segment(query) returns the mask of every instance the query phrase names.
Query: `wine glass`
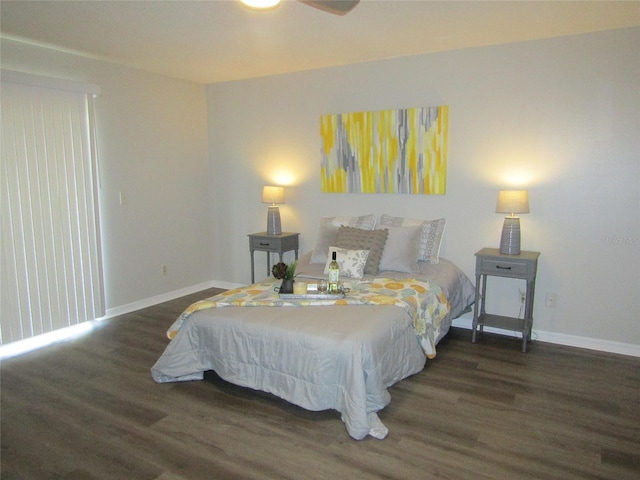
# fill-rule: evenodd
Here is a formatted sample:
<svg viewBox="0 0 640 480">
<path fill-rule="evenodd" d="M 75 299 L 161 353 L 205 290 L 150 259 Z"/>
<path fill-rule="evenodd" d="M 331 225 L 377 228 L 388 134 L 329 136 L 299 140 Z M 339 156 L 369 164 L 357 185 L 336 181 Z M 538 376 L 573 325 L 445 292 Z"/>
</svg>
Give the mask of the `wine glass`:
<svg viewBox="0 0 640 480">
<path fill-rule="evenodd" d="M 326 293 L 327 289 L 327 284 L 326 280 L 319 280 L 317 284 L 317 288 L 318 292 L 322 294 Z"/>
</svg>

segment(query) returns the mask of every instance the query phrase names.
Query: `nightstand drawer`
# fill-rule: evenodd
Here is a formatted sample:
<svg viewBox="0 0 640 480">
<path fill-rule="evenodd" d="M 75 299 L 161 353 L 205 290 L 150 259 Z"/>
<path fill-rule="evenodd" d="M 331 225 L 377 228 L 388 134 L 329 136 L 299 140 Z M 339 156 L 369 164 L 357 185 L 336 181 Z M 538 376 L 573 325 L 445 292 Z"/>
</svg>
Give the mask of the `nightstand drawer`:
<svg viewBox="0 0 640 480">
<path fill-rule="evenodd" d="M 530 272 L 528 272 L 530 262 L 513 260 L 506 260 L 502 259 L 481 257 L 479 273 L 497 276 L 520 277 L 527 277 Z"/>
<path fill-rule="evenodd" d="M 275 239 L 255 238 L 251 237 L 251 248 L 255 250 L 265 251 L 269 251 L 278 252 L 283 242 L 279 238 Z"/>
</svg>

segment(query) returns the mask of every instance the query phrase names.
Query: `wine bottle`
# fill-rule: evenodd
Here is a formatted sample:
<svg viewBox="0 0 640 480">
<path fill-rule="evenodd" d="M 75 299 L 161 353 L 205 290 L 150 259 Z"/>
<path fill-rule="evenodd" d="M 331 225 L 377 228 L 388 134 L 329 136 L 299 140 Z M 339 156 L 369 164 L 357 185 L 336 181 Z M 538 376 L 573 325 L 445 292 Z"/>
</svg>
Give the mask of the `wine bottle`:
<svg viewBox="0 0 640 480">
<path fill-rule="evenodd" d="M 336 259 L 336 253 L 335 250 L 332 254 L 332 260 L 329 265 L 328 272 L 328 287 L 329 293 L 334 294 L 338 292 L 339 272 L 339 266 Z"/>
</svg>

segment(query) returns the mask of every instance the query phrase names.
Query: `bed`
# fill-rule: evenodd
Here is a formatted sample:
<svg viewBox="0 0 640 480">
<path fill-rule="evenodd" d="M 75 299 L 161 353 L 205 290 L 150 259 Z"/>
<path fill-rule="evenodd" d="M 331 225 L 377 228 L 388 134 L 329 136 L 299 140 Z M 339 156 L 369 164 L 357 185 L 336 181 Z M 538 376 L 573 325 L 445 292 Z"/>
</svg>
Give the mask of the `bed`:
<svg viewBox="0 0 640 480">
<path fill-rule="evenodd" d="M 348 433 L 353 439 L 362 439 L 369 435 L 381 439 L 389 433 L 376 414 L 391 401 L 388 387 L 422 370 L 428 358 L 435 358 L 437 345 L 449 330 L 452 320 L 469 310 L 474 300 L 475 289 L 464 273 L 451 262 L 438 256 L 444 224 L 438 226 L 439 232 L 429 256 L 424 248 L 426 233 L 432 234 L 435 226 L 430 223 L 428 233 L 425 222 L 386 216 L 374 220 L 366 217 L 323 217 L 315 247 L 298 261 L 296 281 L 312 283 L 325 275 L 327 259 L 334 250 L 339 253 L 341 278 L 349 290 L 343 299 L 316 299 L 282 298 L 276 291 L 280 281 L 271 277 L 261 282 L 231 290 L 191 305 L 167 331 L 171 342 L 151 370 L 153 379 L 158 383 L 202 380 L 206 371 L 213 370 L 222 378 L 234 384 L 271 393 L 303 408 L 314 411 L 333 409 L 339 411 Z"/>
</svg>

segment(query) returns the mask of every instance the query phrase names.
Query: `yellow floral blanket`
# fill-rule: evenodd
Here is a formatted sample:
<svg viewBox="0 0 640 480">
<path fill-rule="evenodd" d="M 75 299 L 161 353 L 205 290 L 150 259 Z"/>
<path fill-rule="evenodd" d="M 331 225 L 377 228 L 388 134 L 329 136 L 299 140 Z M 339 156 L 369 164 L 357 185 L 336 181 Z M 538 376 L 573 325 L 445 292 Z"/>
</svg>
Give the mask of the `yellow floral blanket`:
<svg viewBox="0 0 640 480">
<path fill-rule="evenodd" d="M 271 278 L 263 282 L 236 289 L 232 289 L 193 304 L 187 308 L 168 330 L 167 335 L 170 339 L 174 338 L 185 321 L 194 313 L 200 310 L 221 307 L 297 307 L 339 305 L 394 305 L 402 308 L 411 316 L 418 340 L 428 358 L 435 358 L 435 340 L 438 336 L 442 320 L 450 310 L 450 305 L 441 288 L 428 282 L 412 279 L 377 278 L 370 281 L 352 283 L 350 291 L 343 299 L 281 299 L 274 289 L 281 281 Z"/>
</svg>

